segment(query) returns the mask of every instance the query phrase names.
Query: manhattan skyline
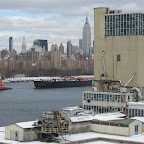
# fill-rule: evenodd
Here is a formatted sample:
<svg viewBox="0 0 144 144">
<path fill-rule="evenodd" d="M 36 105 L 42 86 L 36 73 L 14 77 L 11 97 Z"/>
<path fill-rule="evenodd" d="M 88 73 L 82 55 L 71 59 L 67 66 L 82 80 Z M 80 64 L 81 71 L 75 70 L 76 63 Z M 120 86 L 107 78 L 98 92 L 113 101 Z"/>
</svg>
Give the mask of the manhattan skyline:
<svg viewBox="0 0 144 144">
<path fill-rule="evenodd" d="M 144 10 L 141 5 L 142 0 L 137 1 L 131 0 L 130 2 L 127 0 L 117 1 L 119 0 L 89 0 L 91 1 L 83 0 L 60 0 L 62 1 L 56 0 L 30 0 L 32 1 L 26 0 L 11 0 L 13 1 L 5 0 L 6 1 L 0 0 L 1 5 L 0 6 L 0 21 L 1 19 L 0 28 L 0 50 L 5 49 L 3 48 L 8 48 L 8 41 L 9 37 L 13 37 L 13 47 L 16 51 L 21 52 L 21 46 L 24 34 L 26 39 L 27 49 L 31 47 L 35 39 L 47 39 L 49 44 L 49 50 L 54 39 L 55 39 L 58 45 L 62 42 L 66 49 L 67 41 L 71 40 L 72 44 L 78 45 L 79 41 L 79 38 L 82 38 L 82 32 L 85 21 L 86 12 L 87 12 L 92 34 L 92 42 L 94 38 L 93 35 L 93 7 L 108 7 L 112 9 L 120 9 L 124 12 L 134 12 L 136 11 L 143 12 Z"/>
</svg>

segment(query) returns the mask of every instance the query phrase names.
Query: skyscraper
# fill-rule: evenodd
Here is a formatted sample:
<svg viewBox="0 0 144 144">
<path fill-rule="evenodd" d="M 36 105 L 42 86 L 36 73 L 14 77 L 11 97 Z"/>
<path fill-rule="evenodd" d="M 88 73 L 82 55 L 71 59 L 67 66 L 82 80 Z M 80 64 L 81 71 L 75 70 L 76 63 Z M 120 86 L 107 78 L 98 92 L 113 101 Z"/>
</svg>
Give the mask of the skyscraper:
<svg viewBox="0 0 144 144">
<path fill-rule="evenodd" d="M 23 37 L 22 48 L 22 53 L 26 53 L 27 49 L 26 51 L 26 45 L 25 36 Z"/>
<path fill-rule="evenodd" d="M 79 39 L 79 48 L 82 49 L 82 39 Z"/>
<path fill-rule="evenodd" d="M 91 31 L 90 24 L 88 22 L 88 18 L 86 14 L 86 21 L 83 28 L 83 37 L 82 44 L 83 52 L 85 53 L 87 52 L 86 48 L 87 50 L 87 46 L 91 46 Z"/>
<path fill-rule="evenodd" d="M 50 54 L 51 52 L 51 60 L 53 63 L 54 68 L 58 68 L 61 67 L 61 54 L 59 50 L 58 49 L 58 44 L 57 46 L 55 39 L 53 43 L 53 45 L 52 43 Z"/>
<path fill-rule="evenodd" d="M 12 54 L 13 44 L 13 38 L 11 36 L 9 39 L 9 48 L 10 54 Z"/>
<path fill-rule="evenodd" d="M 36 39 L 38 40 L 34 40 L 33 45 L 42 46 L 40 47 L 45 48 L 45 51 L 48 51 L 48 44 L 47 40 Z"/>
<path fill-rule="evenodd" d="M 59 52 L 60 50 L 61 54 L 64 54 L 64 47 L 62 43 L 61 43 L 59 47 Z"/>
<path fill-rule="evenodd" d="M 67 44 L 67 56 L 71 56 L 72 54 L 72 46 L 71 41 L 68 41 Z"/>
</svg>

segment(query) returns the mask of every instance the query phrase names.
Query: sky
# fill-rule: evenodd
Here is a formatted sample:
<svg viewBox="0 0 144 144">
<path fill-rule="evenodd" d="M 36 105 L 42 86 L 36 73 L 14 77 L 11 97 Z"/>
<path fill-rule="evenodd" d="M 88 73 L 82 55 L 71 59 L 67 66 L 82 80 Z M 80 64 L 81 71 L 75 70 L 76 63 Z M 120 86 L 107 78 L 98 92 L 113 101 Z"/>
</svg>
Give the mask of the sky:
<svg viewBox="0 0 144 144">
<path fill-rule="evenodd" d="M 47 39 L 49 44 L 48 47 L 49 51 L 51 49 L 51 45 L 55 39 L 58 47 L 62 41 L 66 51 L 66 44 L 70 39 L 73 45 L 79 45 L 79 40 L 82 36 L 83 27 L 85 22 L 86 13 L 87 11 L 89 22 L 91 27 L 92 41 L 94 38 L 93 34 L 94 28 L 94 14 L 93 9 L 97 7 L 108 7 L 111 9 L 120 9 L 124 12 L 144 12 L 143 3 L 144 5 L 144 0 L 0 0 L 0 50 L 4 49 L 9 47 L 9 37 L 13 36 L 13 47 L 18 53 L 21 52 L 21 48 L 23 36 L 26 38 L 27 49 L 31 48 L 35 39 Z"/>
</svg>

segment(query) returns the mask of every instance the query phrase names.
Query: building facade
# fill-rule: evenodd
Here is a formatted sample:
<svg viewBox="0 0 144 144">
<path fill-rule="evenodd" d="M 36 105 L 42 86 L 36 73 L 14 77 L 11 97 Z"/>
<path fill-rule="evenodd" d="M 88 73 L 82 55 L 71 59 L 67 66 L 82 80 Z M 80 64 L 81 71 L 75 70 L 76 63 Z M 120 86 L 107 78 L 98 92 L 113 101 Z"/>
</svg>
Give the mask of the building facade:
<svg viewBox="0 0 144 144">
<path fill-rule="evenodd" d="M 79 39 L 79 48 L 82 49 L 82 39 Z"/>
<path fill-rule="evenodd" d="M 91 46 L 91 31 L 90 24 L 88 22 L 88 18 L 86 15 L 86 21 L 83 28 L 83 35 L 82 44 L 83 52 L 86 53 L 87 51 L 87 46 Z"/>
<path fill-rule="evenodd" d="M 35 45 L 40 46 L 46 50 L 44 51 L 48 51 L 48 44 L 47 40 L 46 40 L 36 39 L 38 40 L 34 40 L 33 45 L 34 46 Z"/>
<path fill-rule="evenodd" d="M 103 67 L 102 55 L 104 54 L 106 76 L 110 79 L 114 79 L 121 80 L 124 85 L 129 81 L 128 86 L 132 87 L 136 86 L 137 87 L 141 87 L 142 94 L 144 94 L 144 79 L 143 75 L 144 67 L 144 56 L 143 58 L 144 53 L 143 49 L 144 41 L 144 34 L 143 30 L 144 20 L 144 15 L 140 13 L 120 13 L 122 12 L 118 10 L 116 11 L 112 11 L 108 8 L 95 8 L 94 11 L 94 40 L 95 46 L 94 44 L 95 62 L 95 67 L 94 72 L 95 78 L 99 78 L 101 75 L 105 73 Z M 95 86 L 99 85 L 95 81 Z M 131 78 L 131 81 L 128 80 Z"/>
<path fill-rule="evenodd" d="M 83 108 L 86 110 L 91 110 L 95 113 L 102 113 L 113 112 L 122 111 L 126 112 L 127 105 L 125 104 L 128 102 L 132 102 L 135 96 L 135 94 L 133 93 L 128 93 L 114 92 L 116 93 L 110 92 L 99 92 L 94 90 L 92 91 L 84 91 L 83 94 Z"/>
<path fill-rule="evenodd" d="M 51 47 L 51 53 L 50 51 L 51 55 L 51 62 L 53 63 L 53 67 L 56 68 L 60 68 L 61 66 L 61 53 L 58 49 L 58 46 L 55 41 L 54 42 Z"/>
<path fill-rule="evenodd" d="M 133 117 L 144 117 L 144 102 L 140 101 L 141 102 L 128 102 L 128 115 L 130 118 Z"/>
<path fill-rule="evenodd" d="M 72 54 L 72 46 L 71 41 L 68 41 L 67 44 L 67 56 L 71 56 Z"/>
<path fill-rule="evenodd" d="M 59 52 L 60 50 L 61 54 L 64 54 L 64 47 L 62 43 L 61 43 L 59 47 Z"/>
<path fill-rule="evenodd" d="M 26 45 L 25 36 L 23 37 L 22 46 L 22 53 L 26 53 L 27 52 L 26 47 Z"/>
</svg>

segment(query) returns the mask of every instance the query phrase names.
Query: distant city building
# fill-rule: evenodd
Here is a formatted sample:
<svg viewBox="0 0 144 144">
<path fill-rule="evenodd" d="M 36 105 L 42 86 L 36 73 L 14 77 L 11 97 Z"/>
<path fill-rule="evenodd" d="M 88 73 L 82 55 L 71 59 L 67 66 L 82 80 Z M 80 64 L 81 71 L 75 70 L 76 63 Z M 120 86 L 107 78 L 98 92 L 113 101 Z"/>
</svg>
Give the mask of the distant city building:
<svg viewBox="0 0 144 144">
<path fill-rule="evenodd" d="M 11 36 L 9 39 L 9 48 L 10 54 L 12 54 L 13 44 L 13 38 Z"/>
<path fill-rule="evenodd" d="M 91 46 L 91 31 L 90 24 L 88 22 L 88 18 L 86 14 L 86 21 L 83 28 L 83 37 L 82 44 L 83 52 L 86 53 L 87 49 L 86 51 L 87 47 L 87 46 Z"/>
<path fill-rule="evenodd" d="M 32 48 L 31 47 L 29 51 L 33 51 L 33 50 L 40 53 L 42 56 L 44 54 L 45 50 L 45 49 L 40 46 L 36 45 L 33 45 Z"/>
<path fill-rule="evenodd" d="M 59 52 L 60 50 L 61 54 L 64 54 L 64 47 L 62 43 L 61 43 L 59 47 Z"/>
<path fill-rule="evenodd" d="M 32 47 L 30 52 L 29 50 L 27 53 L 27 60 L 32 61 L 32 66 L 36 66 L 36 61 L 40 60 L 40 52 L 38 51 L 36 51 L 36 49 Z"/>
<path fill-rule="evenodd" d="M 78 53 L 79 53 L 79 47 L 76 45 L 77 46 L 73 45 L 72 46 L 72 54 L 75 55 Z"/>
<path fill-rule="evenodd" d="M 22 48 L 22 53 L 26 53 L 27 52 L 26 47 L 26 45 L 25 36 L 23 37 Z"/>
<path fill-rule="evenodd" d="M 10 53 L 11 52 L 7 49 L 5 49 L 1 51 L 1 58 L 3 59 L 7 59 L 9 57 Z"/>
<path fill-rule="evenodd" d="M 90 46 L 87 46 L 86 50 L 86 54 L 94 54 L 94 48 Z"/>
<path fill-rule="evenodd" d="M 45 51 L 48 51 L 48 44 L 47 40 L 36 39 L 38 40 L 34 40 L 33 45 L 41 46 L 41 47 L 45 49 Z"/>
<path fill-rule="evenodd" d="M 2 60 L 1 55 L 1 50 L 0 53 L 0 60 Z"/>
<path fill-rule="evenodd" d="M 72 45 L 72 54 L 74 55 L 75 54 L 76 46 L 74 45 Z"/>
<path fill-rule="evenodd" d="M 72 54 L 72 46 L 71 41 L 68 41 L 67 44 L 67 56 L 71 56 Z"/>
<path fill-rule="evenodd" d="M 12 49 L 12 54 L 13 56 L 17 55 L 17 51 L 14 49 Z"/>
<path fill-rule="evenodd" d="M 79 39 L 79 48 L 82 49 L 82 39 Z"/>
<path fill-rule="evenodd" d="M 57 46 L 55 39 L 51 47 L 51 60 L 53 63 L 54 68 L 58 68 L 61 67 L 61 53 L 58 49 L 58 44 Z"/>
</svg>

